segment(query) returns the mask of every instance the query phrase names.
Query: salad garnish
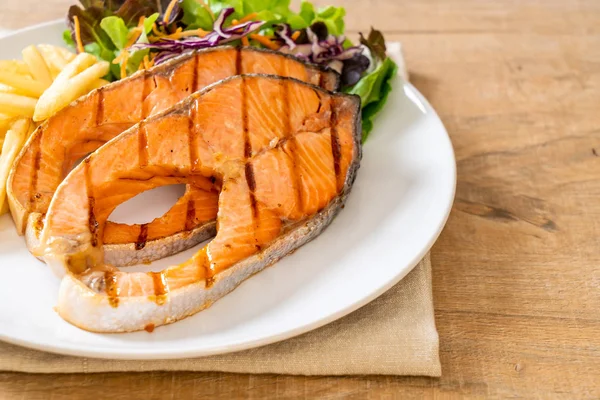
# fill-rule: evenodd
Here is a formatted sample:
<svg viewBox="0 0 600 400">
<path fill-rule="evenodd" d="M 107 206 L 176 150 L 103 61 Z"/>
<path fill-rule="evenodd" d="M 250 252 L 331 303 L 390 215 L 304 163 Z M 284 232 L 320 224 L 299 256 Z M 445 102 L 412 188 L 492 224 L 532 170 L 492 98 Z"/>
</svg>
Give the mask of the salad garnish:
<svg viewBox="0 0 600 400">
<path fill-rule="evenodd" d="M 332 68 L 341 74 L 342 91 L 360 96 L 362 104 L 363 142 L 373 128 L 373 119 L 383 106 L 391 89 L 391 81 L 397 72 L 397 66 L 386 54 L 385 40 L 382 33 L 372 28 L 366 38 L 361 33 L 357 44 L 350 41 L 344 34 L 344 8 L 332 6 L 316 9 L 312 2 L 302 1 L 299 12 L 290 11 L 289 0 L 80 0 L 81 6 L 70 6 L 67 18 L 68 27 L 62 38 L 79 52 L 87 52 L 111 63 L 110 73 L 104 78 L 111 80 L 121 79 L 141 69 L 146 69 L 189 51 L 227 44 L 235 46 L 252 46 L 270 49 L 293 55 L 305 61 Z"/>
</svg>

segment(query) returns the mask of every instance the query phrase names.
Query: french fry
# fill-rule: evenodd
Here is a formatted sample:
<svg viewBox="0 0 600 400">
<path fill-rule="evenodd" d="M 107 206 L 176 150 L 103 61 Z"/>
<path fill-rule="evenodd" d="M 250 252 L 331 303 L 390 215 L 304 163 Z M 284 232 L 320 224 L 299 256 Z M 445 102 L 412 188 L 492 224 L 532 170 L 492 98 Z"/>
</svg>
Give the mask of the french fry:
<svg viewBox="0 0 600 400">
<path fill-rule="evenodd" d="M 58 52 L 54 46 L 44 45 L 39 45 L 38 47 L 43 56 L 45 61 L 48 66 L 51 73 L 53 79 L 57 78 L 56 77 L 69 62 Z"/>
<path fill-rule="evenodd" d="M 2 114 L 0 114 L 0 153 L 1 155 L 2 146 L 5 136 L 6 132 L 10 126 L 12 122 L 12 118 L 6 115 Z"/>
<path fill-rule="evenodd" d="M 70 62 L 64 67 L 60 74 L 56 77 L 55 81 L 63 83 L 67 82 L 67 81 L 91 66 L 96 62 L 96 58 L 92 55 L 87 53 L 80 53 Z"/>
<path fill-rule="evenodd" d="M 28 77 L 12 72 L 0 69 L 0 83 L 7 85 L 16 89 L 18 93 L 23 95 L 33 97 L 40 97 L 46 88 L 45 85 Z"/>
<path fill-rule="evenodd" d="M 0 109 L 3 113 L 12 117 L 32 117 L 36 106 L 37 100 L 33 98 L 16 94 L 4 93 L 0 93 Z"/>
<path fill-rule="evenodd" d="M 1 70 L 31 78 L 31 76 L 28 65 L 25 62 L 17 60 L 0 60 L 0 70 Z"/>
<path fill-rule="evenodd" d="M 9 173 L 12 166 L 13 162 L 23 146 L 30 132 L 32 123 L 30 119 L 18 119 L 12 124 L 5 137 L 0 156 L 0 210 L 6 210 L 6 185 Z"/>
<path fill-rule="evenodd" d="M 72 53 L 65 49 L 55 46 L 44 44 L 42 44 L 37 46 L 50 70 L 53 80 L 64 69 L 67 64 L 75 58 L 75 54 Z"/>
<path fill-rule="evenodd" d="M 43 84 L 47 88 L 50 86 L 53 80 L 49 69 L 43 57 L 40 52 L 35 46 L 31 45 L 23 49 L 22 54 L 23 59 L 28 66 L 32 76 L 37 81 Z"/>
<path fill-rule="evenodd" d="M 43 94 L 39 99 L 35 108 L 33 116 L 33 121 L 41 121 L 49 117 L 57 112 L 88 91 L 92 83 L 108 73 L 109 68 L 109 64 L 104 61 L 96 63 L 96 58 L 86 53 L 80 53 L 60 73 L 52 84 Z"/>
<path fill-rule="evenodd" d="M 6 85 L 0 83 L 0 92 L 3 93 L 19 94 L 19 91 L 16 89 L 10 86 Z"/>
</svg>

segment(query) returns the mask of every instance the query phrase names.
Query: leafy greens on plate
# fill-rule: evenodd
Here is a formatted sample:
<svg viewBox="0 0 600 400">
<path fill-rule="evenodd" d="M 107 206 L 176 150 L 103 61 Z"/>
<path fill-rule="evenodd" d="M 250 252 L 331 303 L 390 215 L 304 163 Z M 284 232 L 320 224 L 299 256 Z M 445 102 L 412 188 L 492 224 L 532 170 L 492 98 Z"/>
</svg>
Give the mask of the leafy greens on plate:
<svg viewBox="0 0 600 400">
<path fill-rule="evenodd" d="M 290 11 L 290 0 L 80 0 L 81 6 L 70 6 L 67 18 L 68 27 L 63 36 L 65 41 L 80 52 L 85 51 L 111 63 L 111 69 L 106 79 L 117 80 L 137 71 L 165 61 L 186 51 L 226 44 L 269 48 L 293 55 L 305 61 L 330 67 L 341 74 L 342 91 L 360 96 L 362 104 L 363 142 L 373 128 L 373 118 L 383 107 L 391 90 L 391 82 L 397 71 L 397 66 L 386 54 L 385 41 L 381 33 L 373 28 L 366 39 L 361 33 L 359 44 L 354 44 L 344 36 L 344 8 L 332 6 L 317 8 L 309 2 L 302 1 L 299 12 Z"/>
</svg>

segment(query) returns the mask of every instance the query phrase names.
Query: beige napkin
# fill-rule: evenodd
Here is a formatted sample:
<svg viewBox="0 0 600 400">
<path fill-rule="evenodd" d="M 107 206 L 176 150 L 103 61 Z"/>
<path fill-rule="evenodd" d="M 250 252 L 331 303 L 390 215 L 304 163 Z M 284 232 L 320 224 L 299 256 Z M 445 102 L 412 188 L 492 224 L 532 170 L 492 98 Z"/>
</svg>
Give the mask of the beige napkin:
<svg viewBox="0 0 600 400">
<path fill-rule="evenodd" d="M 431 286 L 431 265 L 428 255 L 398 284 L 374 301 L 351 314 L 319 329 L 285 341 L 241 352 L 201 358 L 153 361 L 127 361 L 95 359 L 56 355 L 15 346 L 0 342 L 0 370 L 51 373 L 81 373 L 113 371 L 183 370 L 188 371 L 219 371 L 243 373 L 268 373 L 310 375 L 378 375 L 417 375 L 440 376 L 441 372 L 438 351 L 438 336 L 435 326 Z"/>
<path fill-rule="evenodd" d="M 282 342 L 241 352 L 201 358 L 152 361 L 126 361 L 83 358 L 57 355 L 28 349 L 0 342 L 0 370 L 42 373 L 89 373 L 93 372 L 173 370 L 192 371 L 219 371 L 243 373 L 268 373 L 310 375 L 374 375 L 379 374 L 440 376 L 441 372 L 438 350 L 438 336 L 435 326 L 431 284 L 431 265 L 428 254 L 401 282 L 374 301 L 351 314 L 322 328 Z M 400 43 L 389 43 L 388 52 L 398 64 L 401 77 L 408 79 Z"/>
</svg>

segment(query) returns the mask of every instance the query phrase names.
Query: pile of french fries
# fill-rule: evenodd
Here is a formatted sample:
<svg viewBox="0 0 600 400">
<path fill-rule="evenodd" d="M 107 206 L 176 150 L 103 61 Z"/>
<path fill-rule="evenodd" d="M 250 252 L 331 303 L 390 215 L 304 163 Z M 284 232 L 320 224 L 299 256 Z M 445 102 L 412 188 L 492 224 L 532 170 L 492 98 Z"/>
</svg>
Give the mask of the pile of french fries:
<svg viewBox="0 0 600 400">
<path fill-rule="evenodd" d="M 93 55 L 86 53 L 74 54 L 63 48 L 49 45 L 32 45 L 22 51 L 22 60 L 0 60 L 0 215 L 8 211 L 6 196 L 6 183 L 13 163 L 28 138 L 39 124 L 81 96 L 108 83 L 101 78 L 108 73 L 109 65 L 106 61 L 98 61 Z"/>
</svg>

